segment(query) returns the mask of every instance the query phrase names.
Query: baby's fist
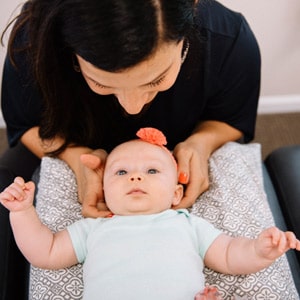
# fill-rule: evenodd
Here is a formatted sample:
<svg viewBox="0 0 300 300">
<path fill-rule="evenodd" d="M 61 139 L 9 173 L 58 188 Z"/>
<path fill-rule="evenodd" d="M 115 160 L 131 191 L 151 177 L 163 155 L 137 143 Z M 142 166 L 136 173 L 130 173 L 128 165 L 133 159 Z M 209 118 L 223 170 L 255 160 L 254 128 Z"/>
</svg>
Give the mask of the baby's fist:
<svg viewBox="0 0 300 300">
<path fill-rule="evenodd" d="M 25 183 L 24 179 L 20 177 L 16 177 L 13 183 L 4 190 L 0 195 L 0 200 L 1 204 L 11 211 L 18 211 L 23 210 L 32 205 L 33 201 L 35 186 L 33 182 L 27 182 Z"/>
</svg>

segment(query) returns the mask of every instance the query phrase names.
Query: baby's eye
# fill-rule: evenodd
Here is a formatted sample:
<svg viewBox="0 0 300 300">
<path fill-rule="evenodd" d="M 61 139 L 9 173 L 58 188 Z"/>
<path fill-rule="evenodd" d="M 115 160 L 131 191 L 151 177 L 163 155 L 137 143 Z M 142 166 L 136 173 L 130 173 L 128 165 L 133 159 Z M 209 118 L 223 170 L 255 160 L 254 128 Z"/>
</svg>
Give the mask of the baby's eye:
<svg viewBox="0 0 300 300">
<path fill-rule="evenodd" d="M 125 170 L 120 170 L 116 172 L 116 176 L 117 175 L 121 176 L 127 174 L 127 171 Z"/>
<path fill-rule="evenodd" d="M 159 172 L 157 169 L 152 169 L 154 168 L 150 169 L 146 172 L 149 174 L 155 174 Z"/>
</svg>

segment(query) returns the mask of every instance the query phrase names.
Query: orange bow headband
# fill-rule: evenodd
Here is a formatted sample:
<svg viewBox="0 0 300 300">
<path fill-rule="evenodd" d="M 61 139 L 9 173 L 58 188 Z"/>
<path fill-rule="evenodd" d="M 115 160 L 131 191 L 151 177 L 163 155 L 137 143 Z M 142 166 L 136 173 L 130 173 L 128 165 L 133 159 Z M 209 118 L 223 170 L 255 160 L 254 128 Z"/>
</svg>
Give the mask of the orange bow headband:
<svg viewBox="0 0 300 300">
<path fill-rule="evenodd" d="M 165 135 L 159 130 L 155 128 L 149 127 L 144 127 L 146 128 L 141 128 L 136 134 L 141 140 L 147 142 L 161 147 L 168 152 L 171 156 L 174 162 L 177 169 L 177 163 L 173 155 L 165 146 L 167 143 L 167 141 Z"/>
<path fill-rule="evenodd" d="M 175 165 L 177 170 L 177 163 L 173 155 L 165 146 L 167 142 L 165 135 L 159 130 L 155 128 L 149 127 L 145 127 L 147 128 L 142 128 L 135 134 L 143 141 L 148 142 L 152 144 L 157 145 L 161 147 L 170 154 Z M 187 173 L 183 172 L 180 172 L 179 177 L 179 183 L 186 184 L 188 183 L 188 177 Z"/>
</svg>

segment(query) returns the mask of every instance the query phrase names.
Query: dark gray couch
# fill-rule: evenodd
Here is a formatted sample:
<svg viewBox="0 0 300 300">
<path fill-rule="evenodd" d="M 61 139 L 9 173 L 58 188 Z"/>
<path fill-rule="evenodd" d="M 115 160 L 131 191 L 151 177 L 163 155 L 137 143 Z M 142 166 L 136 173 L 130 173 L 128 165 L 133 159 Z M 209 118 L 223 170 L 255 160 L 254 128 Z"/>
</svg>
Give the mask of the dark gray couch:
<svg viewBox="0 0 300 300">
<path fill-rule="evenodd" d="M 300 227 L 296 225 L 300 223 L 300 145 L 293 145 L 280 148 L 272 152 L 266 159 L 263 165 L 264 180 L 265 188 L 270 206 L 277 226 L 283 230 L 290 230 L 294 231 L 297 237 L 300 238 Z M 293 250 L 290 250 L 287 254 L 289 262 L 293 275 L 295 284 L 300 295 L 300 253 Z"/>
</svg>

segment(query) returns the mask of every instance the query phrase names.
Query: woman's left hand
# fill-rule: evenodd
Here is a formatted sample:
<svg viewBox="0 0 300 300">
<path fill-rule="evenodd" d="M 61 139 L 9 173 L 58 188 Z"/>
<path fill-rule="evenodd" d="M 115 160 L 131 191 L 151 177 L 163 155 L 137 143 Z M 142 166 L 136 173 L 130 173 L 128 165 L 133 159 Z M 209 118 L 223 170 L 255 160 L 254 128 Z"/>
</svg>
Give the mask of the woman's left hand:
<svg viewBox="0 0 300 300">
<path fill-rule="evenodd" d="M 184 196 L 179 205 L 178 205 L 173 209 L 182 208 L 187 208 L 193 205 L 200 194 L 201 194 L 209 188 L 208 162 L 212 153 L 227 142 L 237 140 L 242 137 L 242 133 L 238 130 L 225 123 L 217 121 L 202 121 L 197 127 L 192 135 L 184 141 L 178 144 L 174 149 L 173 153 L 178 163 L 178 181 L 185 185 L 185 189 Z"/>
<path fill-rule="evenodd" d="M 174 149 L 173 153 L 176 158 L 178 165 L 178 179 L 179 183 L 184 184 L 185 188 L 184 195 L 179 205 L 172 208 L 176 209 L 181 208 L 186 208 L 192 206 L 195 202 L 198 196 L 202 193 L 207 190 L 209 186 L 208 167 L 208 154 L 204 152 L 204 150 L 201 151 L 200 146 L 193 142 L 188 139 L 183 142 L 178 144 Z"/>
</svg>

